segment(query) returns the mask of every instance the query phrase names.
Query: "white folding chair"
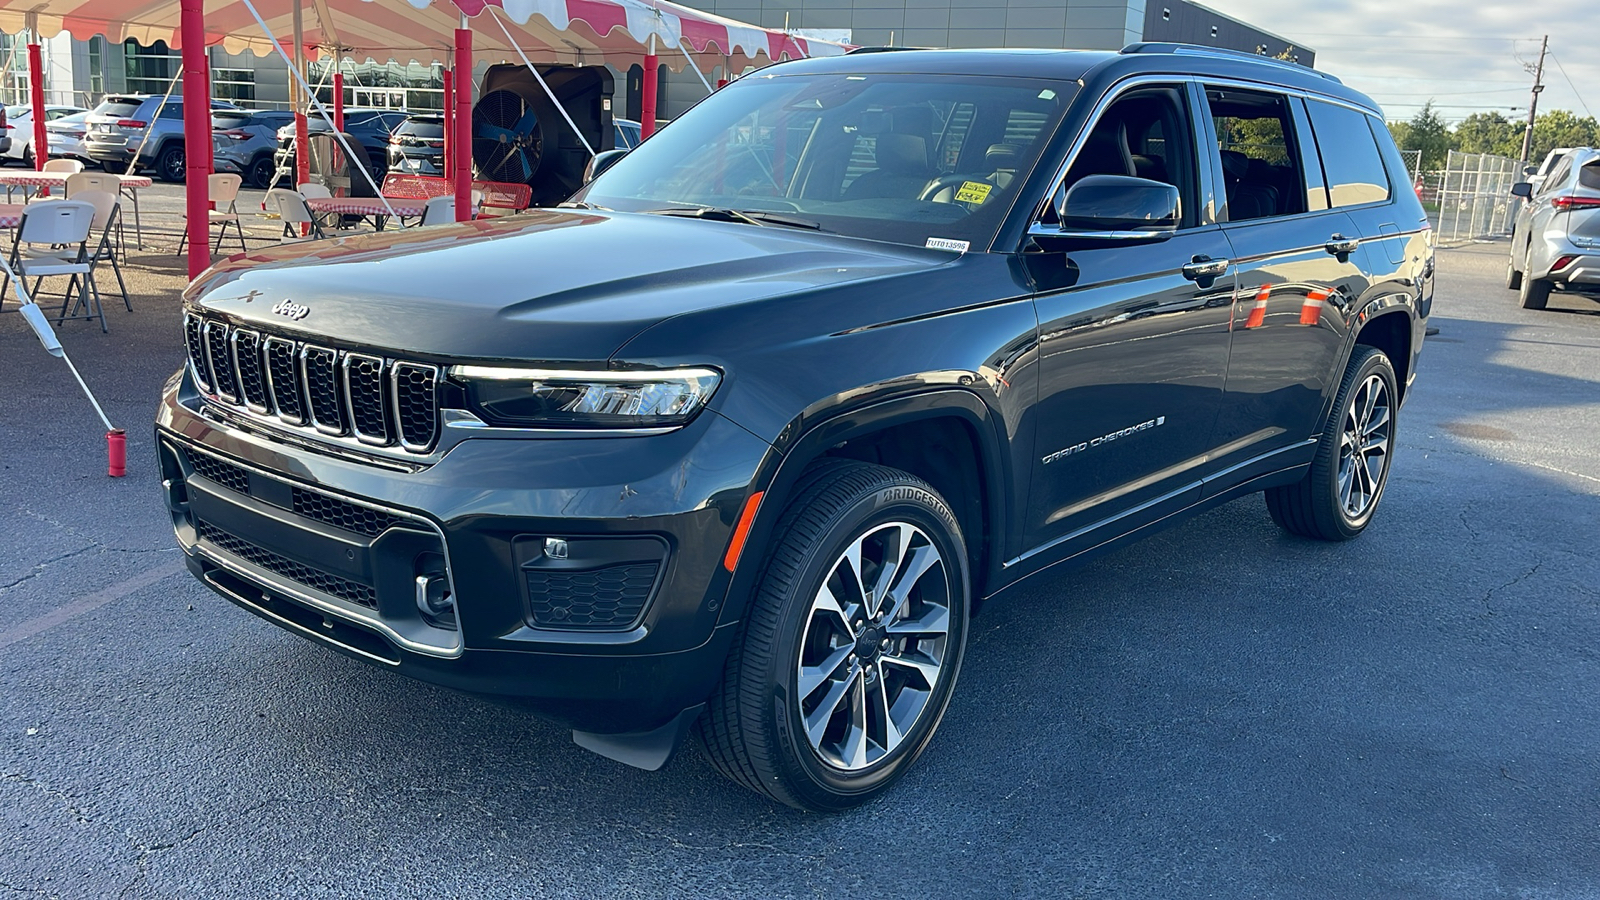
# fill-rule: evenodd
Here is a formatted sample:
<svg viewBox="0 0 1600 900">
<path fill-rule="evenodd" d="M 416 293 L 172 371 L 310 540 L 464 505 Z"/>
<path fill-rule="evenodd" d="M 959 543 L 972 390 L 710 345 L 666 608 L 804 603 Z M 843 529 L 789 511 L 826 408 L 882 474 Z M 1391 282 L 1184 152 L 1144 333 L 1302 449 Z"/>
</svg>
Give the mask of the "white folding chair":
<svg viewBox="0 0 1600 900">
<path fill-rule="evenodd" d="M 65 185 L 65 192 L 67 199 L 71 199 L 77 192 L 85 190 L 102 191 L 117 196 L 121 189 L 121 181 L 116 175 L 100 172 L 78 172 L 68 176 Z"/>
<path fill-rule="evenodd" d="M 283 232 L 280 240 L 300 239 L 298 225 L 309 225 L 311 235 L 318 239 L 326 237 L 321 225 L 305 203 L 306 198 L 298 192 L 280 188 L 268 190 L 265 197 L 266 205 L 269 212 L 276 212 L 283 224 Z"/>
<path fill-rule="evenodd" d="M 334 196 L 327 187 L 319 183 L 311 182 L 298 184 L 297 190 L 303 198 L 309 199 L 314 198 L 331 198 Z"/>
<path fill-rule="evenodd" d="M 44 164 L 42 172 L 64 172 L 69 174 L 75 174 L 83 171 L 84 165 L 81 161 L 72 159 L 49 159 Z"/>
<path fill-rule="evenodd" d="M 28 206 L 23 214 L 11 252 L 11 269 L 20 279 L 35 278 L 30 294 L 37 301 L 43 278 L 63 275 L 72 276 L 63 294 L 62 311 L 56 319 L 57 325 L 68 319 L 100 320 L 103 332 L 108 331 L 97 288 L 94 282 L 87 244 L 94 221 L 95 207 L 89 202 L 62 199 L 39 201 Z M 8 273 L 0 285 L 0 296 L 10 286 Z"/>
<path fill-rule="evenodd" d="M 426 226 L 449 224 L 456 222 L 455 207 L 455 198 L 449 195 L 433 197 L 425 202 L 420 224 Z"/>
<path fill-rule="evenodd" d="M 89 257 L 91 268 L 103 261 L 108 261 L 111 265 L 128 312 L 132 310 L 130 297 L 117 260 L 117 242 L 121 234 L 120 196 L 111 192 L 95 190 L 80 190 L 73 198 L 93 205 L 95 209 L 92 230 L 100 235 Z"/>
<path fill-rule="evenodd" d="M 208 195 L 213 207 L 208 213 L 208 226 L 220 225 L 212 253 L 218 253 L 230 224 L 234 227 L 243 251 L 248 252 L 242 230 L 241 217 L 237 209 L 237 199 L 242 182 L 241 175 L 230 173 L 215 173 L 208 176 Z M 182 255 L 188 237 L 186 228 L 176 255 Z"/>
</svg>

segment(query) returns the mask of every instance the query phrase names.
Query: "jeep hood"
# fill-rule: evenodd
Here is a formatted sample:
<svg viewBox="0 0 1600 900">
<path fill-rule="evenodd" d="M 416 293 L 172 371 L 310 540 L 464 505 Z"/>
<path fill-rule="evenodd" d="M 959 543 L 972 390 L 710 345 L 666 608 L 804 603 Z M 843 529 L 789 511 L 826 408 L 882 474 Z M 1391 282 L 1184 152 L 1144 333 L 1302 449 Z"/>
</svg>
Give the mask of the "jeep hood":
<svg viewBox="0 0 1600 900">
<path fill-rule="evenodd" d="M 185 293 L 190 302 L 281 333 L 349 345 L 453 359 L 545 361 L 604 361 L 643 329 L 672 316 L 935 266 L 952 261 L 951 254 L 839 237 L 778 226 L 759 226 L 644 214 L 547 210 L 488 220 L 289 245 L 232 257 L 202 274 Z"/>
</svg>

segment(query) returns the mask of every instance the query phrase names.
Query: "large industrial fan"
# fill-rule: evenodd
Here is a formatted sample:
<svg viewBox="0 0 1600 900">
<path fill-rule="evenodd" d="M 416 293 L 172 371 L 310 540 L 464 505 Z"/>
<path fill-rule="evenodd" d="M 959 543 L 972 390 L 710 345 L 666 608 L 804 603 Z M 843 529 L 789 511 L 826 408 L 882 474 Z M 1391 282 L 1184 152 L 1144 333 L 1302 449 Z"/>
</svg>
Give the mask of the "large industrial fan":
<svg viewBox="0 0 1600 900">
<path fill-rule="evenodd" d="M 543 157 L 544 132 L 538 111 L 520 94 L 512 90 L 500 89 L 485 94 L 472 111 L 472 159 L 481 177 L 486 180 L 510 183 L 530 183 L 538 171 Z"/>
<path fill-rule="evenodd" d="M 529 185 L 534 206 L 552 206 L 566 199 L 582 185 L 582 173 L 590 157 L 582 142 L 526 67 L 502 64 L 489 67 L 481 84 L 481 97 L 473 108 L 471 158 L 481 180 Z M 563 105 L 591 147 L 597 151 L 613 148 L 614 135 L 611 113 L 612 80 L 604 66 L 541 65 L 542 78 Z"/>
</svg>

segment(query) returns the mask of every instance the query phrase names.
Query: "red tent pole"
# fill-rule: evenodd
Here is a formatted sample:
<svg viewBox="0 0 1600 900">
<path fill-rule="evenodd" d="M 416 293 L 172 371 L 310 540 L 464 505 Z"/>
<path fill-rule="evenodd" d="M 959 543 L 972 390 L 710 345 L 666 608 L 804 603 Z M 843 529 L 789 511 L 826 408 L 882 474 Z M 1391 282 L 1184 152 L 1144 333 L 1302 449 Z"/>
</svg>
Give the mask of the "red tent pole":
<svg viewBox="0 0 1600 900">
<path fill-rule="evenodd" d="M 333 111 L 335 127 L 340 131 L 344 131 L 344 77 L 342 71 L 336 71 L 333 76 Z"/>
<path fill-rule="evenodd" d="M 643 64 L 641 96 L 641 139 L 650 137 L 655 132 L 658 85 L 657 87 L 659 61 L 655 51 L 655 36 L 652 32 L 649 39 L 648 51 Z"/>
<path fill-rule="evenodd" d="M 47 132 L 45 126 L 44 72 L 42 61 L 41 46 L 34 40 L 28 44 L 28 57 L 30 76 L 30 87 L 33 127 L 33 144 L 36 168 L 42 171 L 48 158 Z"/>
<path fill-rule="evenodd" d="M 453 125 L 456 151 L 454 155 L 455 203 L 457 222 L 472 219 L 471 196 L 472 166 L 470 149 L 471 143 L 471 108 L 473 64 L 472 59 L 472 31 L 468 28 L 457 28 L 455 32 L 455 51 L 453 73 L 455 78 L 454 95 L 455 112 Z"/>
<path fill-rule="evenodd" d="M 183 65 L 183 122 L 186 147 L 197 148 L 209 142 L 211 136 L 209 98 L 206 80 L 203 0 L 180 0 L 180 29 Z M 188 239 L 188 272 L 191 279 L 199 275 L 210 263 L 208 174 L 203 153 L 189 152 L 185 156 L 186 176 L 185 190 Z"/>
<path fill-rule="evenodd" d="M 207 102 L 206 106 L 208 117 L 207 140 L 201 142 L 200 147 L 205 164 L 205 170 L 208 175 L 215 173 L 214 154 L 214 143 L 209 122 L 209 100 L 213 96 L 212 75 L 209 59 L 209 52 L 204 52 L 203 57 L 203 68 Z"/>
<path fill-rule="evenodd" d="M 444 118 L 442 176 L 452 177 L 453 170 L 454 120 L 454 111 L 453 70 L 447 67 L 442 70 L 443 101 L 442 110 Z"/>
</svg>

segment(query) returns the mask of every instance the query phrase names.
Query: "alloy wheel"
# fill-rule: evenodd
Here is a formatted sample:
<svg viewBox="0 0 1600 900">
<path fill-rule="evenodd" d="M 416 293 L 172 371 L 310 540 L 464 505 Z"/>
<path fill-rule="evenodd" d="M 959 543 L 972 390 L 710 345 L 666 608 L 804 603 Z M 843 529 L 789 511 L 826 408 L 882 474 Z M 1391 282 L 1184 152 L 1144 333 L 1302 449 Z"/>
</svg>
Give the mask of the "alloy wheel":
<svg viewBox="0 0 1600 900">
<path fill-rule="evenodd" d="M 800 722 L 813 750 L 828 766 L 850 772 L 867 770 L 895 751 L 923 716 L 945 670 L 951 599 L 945 563 L 936 545 L 918 527 L 902 521 L 876 525 L 855 539 L 834 563 L 815 596 L 803 629 L 796 672 Z"/>
<path fill-rule="evenodd" d="M 1339 502 L 1348 519 L 1358 520 L 1370 510 L 1382 488 L 1389 459 L 1392 430 L 1392 412 L 1387 385 L 1381 375 L 1373 374 L 1367 377 L 1353 395 L 1345 415 L 1340 438 L 1338 473 Z"/>
</svg>

